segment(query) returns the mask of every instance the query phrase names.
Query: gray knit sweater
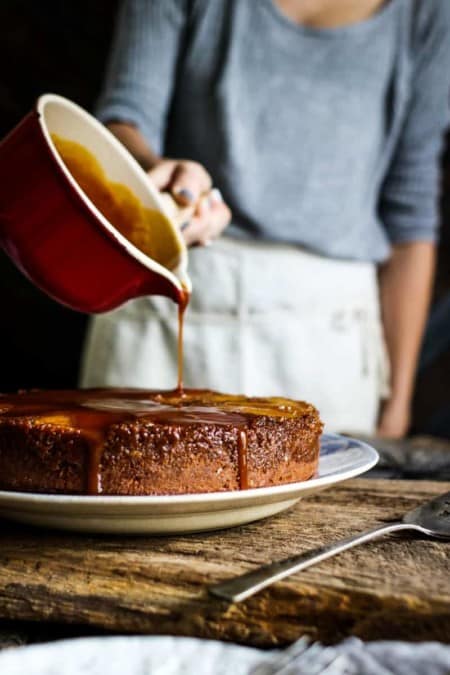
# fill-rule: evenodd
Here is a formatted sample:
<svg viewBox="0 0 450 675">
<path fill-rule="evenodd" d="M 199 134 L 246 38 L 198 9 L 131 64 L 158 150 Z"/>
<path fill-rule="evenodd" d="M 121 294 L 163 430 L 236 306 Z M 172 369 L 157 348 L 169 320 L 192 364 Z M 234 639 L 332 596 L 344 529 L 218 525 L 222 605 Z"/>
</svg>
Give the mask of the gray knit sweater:
<svg viewBox="0 0 450 675">
<path fill-rule="evenodd" d="M 195 159 L 207 168 L 233 211 L 232 234 L 297 244 L 320 254 L 337 258 L 381 261 L 388 255 L 391 243 L 435 238 L 437 222 L 438 162 L 443 132 L 448 120 L 450 77 L 450 0 L 389 0 L 371 19 L 338 29 L 313 29 L 294 24 L 280 12 L 274 0 L 126 0 L 119 14 L 116 35 L 105 85 L 97 110 L 100 119 L 130 121 L 141 129 L 154 150 L 168 156 Z"/>
</svg>

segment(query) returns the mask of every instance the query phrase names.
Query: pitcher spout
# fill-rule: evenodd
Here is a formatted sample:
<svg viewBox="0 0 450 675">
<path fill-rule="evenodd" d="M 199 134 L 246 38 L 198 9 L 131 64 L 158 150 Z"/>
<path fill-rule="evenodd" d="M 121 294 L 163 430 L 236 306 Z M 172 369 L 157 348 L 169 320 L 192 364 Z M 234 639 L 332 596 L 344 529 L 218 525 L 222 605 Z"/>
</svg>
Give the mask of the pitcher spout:
<svg viewBox="0 0 450 675">
<path fill-rule="evenodd" d="M 192 289 L 192 285 L 190 280 L 186 273 L 181 274 L 177 274 L 167 271 L 167 274 L 163 276 L 150 270 L 148 270 L 146 275 L 142 282 L 140 289 L 139 296 L 154 295 L 161 295 L 169 298 L 179 305 L 186 305 Z"/>
</svg>

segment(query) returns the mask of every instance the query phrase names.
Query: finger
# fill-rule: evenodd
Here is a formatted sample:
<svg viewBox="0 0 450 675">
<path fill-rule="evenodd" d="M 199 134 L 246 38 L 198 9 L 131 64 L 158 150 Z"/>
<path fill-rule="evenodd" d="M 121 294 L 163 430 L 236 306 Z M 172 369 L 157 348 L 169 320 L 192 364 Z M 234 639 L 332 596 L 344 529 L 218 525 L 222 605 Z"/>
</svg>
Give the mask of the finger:
<svg viewBox="0 0 450 675">
<path fill-rule="evenodd" d="M 198 201 L 188 219 L 180 225 L 180 229 L 183 233 L 185 240 L 188 245 L 193 245 L 196 237 L 206 236 L 206 232 L 208 228 L 208 213 L 210 209 L 209 197 L 204 194 Z M 183 211 L 188 211 L 190 207 L 184 207 Z M 188 232 L 186 233 L 187 228 Z"/>
<path fill-rule="evenodd" d="M 185 241 L 187 246 L 192 246 L 208 239 L 208 225 L 207 221 L 203 218 L 193 217 L 186 225 L 182 230 Z"/>
<path fill-rule="evenodd" d="M 225 206 L 223 200 L 220 190 L 214 187 L 208 194 L 203 196 L 198 200 L 194 214 L 200 218 L 205 218 L 205 220 L 208 224 L 209 229 L 213 231 L 218 228 L 222 228 L 222 221 L 232 216 L 227 207 L 223 208 Z"/>
<path fill-rule="evenodd" d="M 208 196 L 209 200 L 209 204 L 212 206 L 220 204 L 222 204 L 224 200 L 223 199 L 221 192 L 218 188 L 213 188 L 210 192 Z"/>
<path fill-rule="evenodd" d="M 202 194 L 209 191 L 211 187 L 211 179 L 209 175 L 201 165 L 194 162 L 184 162 L 178 164 L 175 170 L 171 183 L 171 191 L 175 198 L 180 204 L 187 205 L 197 202 Z"/>
<path fill-rule="evenodd" d="M 219 189 L 213 188 L 209 194 L 209 205 L 213 215 L 212 225 L 215 230 L 219 230 L 218 234 L 230 223 L 232 215 L 230 210 L 224 202 L 222 195 Z"/>
<path fill-rule="evenodd" d="M 206 217 L 211 207 L 210 196 L 209 198 L 209 194 L 201 196 L 197 202 L 194 213 L 194 215 L 200 218 Z"/>
<path fill-rule="evenodd" d="M 210 238 L 214 239 L 220 236 L 225 229 L 229 224 L 231 220 L 231 211 L 224 202 L 215 202 L 210 208 L 208 233 Z"/>
<path fill-rule="evenodd" d="M 183 235 L 188 246 L 193 244 L 208 245 L 222 233 L 229 223 L 231 219 L 231 212 L 227 206 L 222 202 L 210 206 L 205 215 L 193 217 L 183 230 Z"/>
<path fill-rule="evenodd" d="M 152 181 L 157 189 L 161 191 L 167 190 L 172 181 L 173 176 L 176 165 L 176 163 L 171 161 L 166 160 L 159 163 L 154 167 L 147 172 Z"/>
</svg>

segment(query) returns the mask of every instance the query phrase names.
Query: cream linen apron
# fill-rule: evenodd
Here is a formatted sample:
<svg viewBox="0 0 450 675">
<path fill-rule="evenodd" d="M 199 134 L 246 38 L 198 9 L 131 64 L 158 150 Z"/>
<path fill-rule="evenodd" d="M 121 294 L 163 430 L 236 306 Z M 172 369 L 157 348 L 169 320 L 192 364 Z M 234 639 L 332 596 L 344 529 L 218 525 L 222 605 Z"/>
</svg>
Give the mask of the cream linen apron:
<svg viewBox="0 0 450 675">
<path fill-rule="evenodd" d="M 226 392 L 260 396 L 283 396 L 311 401 L 319 409 L 327 430 L 366 433 L 374 432 L 380 398 L 387 393 L 387 365 L 380 321 L 376 269 L 372 263 L 335 261 L 312 254 L 293 246 L 222 238 L 211 247 L 190 250 L 189 269 L 194 291 L 185 317 L 184 380 L 187 387 L 208 388 Z M 149 388 L 175 388 L 177 375 L 177 308 L 169 299 L 152 297 L 137 299 L 112 312 L 92 317 L 88 332 L 82 365 L 81 386 L 125 386 Z"/>
</svg>

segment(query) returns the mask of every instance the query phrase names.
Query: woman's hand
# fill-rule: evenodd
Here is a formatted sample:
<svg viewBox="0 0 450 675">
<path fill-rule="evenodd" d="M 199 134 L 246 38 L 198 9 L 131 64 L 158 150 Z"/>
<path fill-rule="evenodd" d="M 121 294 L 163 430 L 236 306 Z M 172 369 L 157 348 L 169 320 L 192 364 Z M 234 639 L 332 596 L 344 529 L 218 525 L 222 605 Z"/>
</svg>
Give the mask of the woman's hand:
<svg viewBox="0 0 450 675">
<path fill-rule="evenodd" d="M 381 438 L 392 439 L 399 439 L 404 437 L 409 429 L 411 416 L 410 403 L 398 397 L 393 396 L 382 403 L 377 430 L 377 436 Z"/>
<path fill-rule="evenodd" d="M 199 163 L 187 160 L 160 159 L 148 173 L 158 190 L 169 192 L 181 207 L 194 206 L 193 216 L 183 228 L 183 235 L 188 245 L 208 245 L 221 234 L 231 220 L 231 210 L 224 204 L 220 191 L 212 188 L 212 181 L 210 175 Z"/>
</svg>

